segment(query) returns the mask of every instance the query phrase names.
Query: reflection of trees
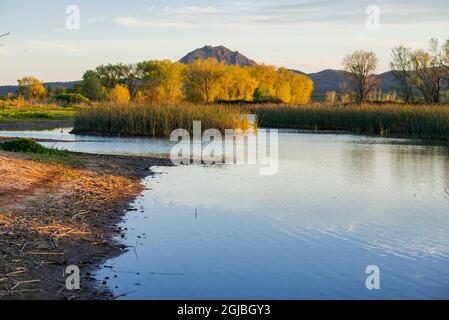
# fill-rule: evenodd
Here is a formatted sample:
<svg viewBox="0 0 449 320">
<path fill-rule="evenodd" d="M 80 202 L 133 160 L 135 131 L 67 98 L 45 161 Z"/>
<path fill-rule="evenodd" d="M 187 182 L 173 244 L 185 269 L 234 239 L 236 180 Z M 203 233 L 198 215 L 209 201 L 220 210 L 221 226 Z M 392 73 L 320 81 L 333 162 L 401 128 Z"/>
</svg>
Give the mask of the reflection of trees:
<svg viewBox="0 0 449 320">
<path fill-rule="evenodd" d="M 345 168 L 349 177 L 351 177 L 351 182 L 359 184 L 368 184 L 372 183 L 375 177 L 376 173 L 376 153 L 375 146 L 369 145 L 351 145 L 348 151 L 345 147 L 345 151 L 343 154 L 343 160 L 345 164 Z"/>
<path fill-rule="evenodd" d="M 449 188 L 449 150 L 447 147 L 427 146 L 402 146 L 394 146 L 389 154 L 390 171 L 393 183 L 395 187 L 400 188 L 407 184 L 425 184 L 426 191 L 430 191 L 439 193 L 445 191 L 440 188 Z"/>
<path fill-rule="evenodd" d="M 351 179 L 351 182 L 359 185 L 373 185 L 377 183 L 385 187 L 391 187 L 396 190 L 411 188 L 415 185 L 417 189 L 420 186 L 428 192 L 435 192 L 440 193 L 445 191 L 449 198 L 449 147 L 445 146 L 422 146 L 373 144 L 356 144 L 349 148 L 345 147 L 342 155 L 345 171 L 345 175 Z"/>
</svg>

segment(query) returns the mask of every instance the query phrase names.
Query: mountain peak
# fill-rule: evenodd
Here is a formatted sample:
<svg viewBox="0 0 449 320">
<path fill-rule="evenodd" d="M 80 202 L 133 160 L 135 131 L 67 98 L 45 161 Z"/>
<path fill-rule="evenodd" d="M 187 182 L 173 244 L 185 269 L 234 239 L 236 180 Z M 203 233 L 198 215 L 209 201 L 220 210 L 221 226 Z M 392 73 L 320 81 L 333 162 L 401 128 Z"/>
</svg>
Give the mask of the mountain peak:
<svg viewBox="0 0 449 320">
<path fill-rule="evenodd" d="M 202 48 L 199 48 L 189 53 L 179 61 L 186 64 L 198 59 L 204 60 L 210 58 L 215 58 L 218 62 L 223 62 L 228 65 L 253 66 L 258 64 L 256 62 L 246 57 L 237 51 L 233 51 L 221 45 L 217 46 L 206 45 Z"/>
</svg>

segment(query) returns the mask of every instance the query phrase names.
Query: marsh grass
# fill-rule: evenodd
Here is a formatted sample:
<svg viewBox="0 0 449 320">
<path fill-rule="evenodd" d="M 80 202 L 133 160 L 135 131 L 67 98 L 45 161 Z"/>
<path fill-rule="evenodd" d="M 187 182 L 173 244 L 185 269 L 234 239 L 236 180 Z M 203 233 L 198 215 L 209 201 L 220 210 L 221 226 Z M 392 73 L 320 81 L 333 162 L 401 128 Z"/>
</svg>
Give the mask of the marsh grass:
<svg viewBox="0 0 449 320">
<path fill-rule="evenodd" d="M 337 106 L 322 104 L 312 104 L 295 106 L 281 105 L 256 105 L 244 107 L 258 116 L 259 126 L 263 127 L 317 130 L 348 131 L 358 133 L 411 137 L 429 139 L 449 139 L 449 105 L 434 105 L 376 104 Z"/>
<path fill-rule="evenodd" d="M 75 117 L 74 132 L 81 133 L 96 133 L 102 135 L 152 136 L 165 137 L 170 136 L 172 131 L 179 128 L 188 130 L 191 134 L 193 130 L 193 121 L 201 121 L 202 130 L 213 128 L 220 130 L 222 133 L 226 129 L 240 129 L 245 131 L 250 128 L 250 122 L 248 117 L 242 117 L 241 114 L 246 112 L 237 107 L 232 108 L 216 105 L 203 105 L 183 104 L 171 106 L 172 105 L 147 105 L 135 104 L 127 105 L 109 104 L 111 103 L 90 107 L 80 108 Z"/>
</svg>

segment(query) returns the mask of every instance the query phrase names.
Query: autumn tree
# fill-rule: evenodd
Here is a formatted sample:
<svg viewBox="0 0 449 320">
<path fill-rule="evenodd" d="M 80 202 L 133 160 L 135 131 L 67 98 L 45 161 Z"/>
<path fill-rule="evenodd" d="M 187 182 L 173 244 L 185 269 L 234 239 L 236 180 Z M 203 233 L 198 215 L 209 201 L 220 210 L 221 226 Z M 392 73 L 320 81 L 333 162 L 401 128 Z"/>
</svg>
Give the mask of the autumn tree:
<svg viewBox="0 0 449 320">
<path fill-rule="evenodd" d="M 122 69 L 124 79 L 123 84 L 125 84 L 130 92 L 130 96 L 134 97 L 139 87 L 140 82 L 143 76 L 144 76 L 143 71 L 138 65 L 134 64 L 129 64 L 131 65 L 126 65 L 121 67 Z"/>
<path fill-rule="evenodd" d="M 256 79 L 258 83 L 258 87 L 256 89 L 253 94 L 254 100 L 259 101 L 269 100 L 273 99 L 276 95 L 275 83 L 276 83 L 278 77 L 276 68 L 273 66 L 265 65 L 261 64 L 263 65 L 258 65 L 249 69 L 252 76 Z"/>
<path fill-rule="evenodd" d="M 105 94 L 105 89 L 101 83 L 100 78 L 98 77 L 96 72 L 92 70 L 89 70 L 84 73 L 83 78 L 80 85 L 80 90 L 82 94 L 91 100 L 99 101 Z"/>
<path fill-rule="evenodd" d="M 127 87 L 123 85 L 118 84 L 110 91 L 109 95 L 109 99 L 113 102 L 123 105 L 128 104 L 130 100 L 130 93 Z"/>
<path fill-rule="evenodd" d="M 412 71 L 413 67 L 412 58 L 412 50 L 402 45 L 399 46 L 394 47 L 392 51 L 392 59 L 390 63 L 390 68 L 393 75 L 398 83 L 400 93 L 404 101 L 408 103 L 413 101 L 413 75 Z"/>
<path fill-rule="evenodd" d="M 19 95 L 21 95 L 27 99 L 41 99 L 45 94 L 45 89 L 43 83 L 35 77 L 29 76 L 18 80 L 18 89 Z"/>
<path fill-rule="evenodd" d="M 225 67 L 224 63 L 219 63 L 215 58 L 208 58 L 210 59 L 202 60 L 198 59 L 188 64 L 185 73 L 186 96 L 190 101 L 211 103 L 218 97 L 221 79 L 225 71 Z"/>
<path fill-rule="evenodd" d="M 343 59 L 342 64 L 344 69 L 349 75 L 349 89 L 354 97 L 356 102 L 360 103 L 366 100 L 369 95 L 377 85 L 377 80 L 374 74 L 378 64 L 378 60 L 373 52 L 361 51 L 356 51 L 348 55 Z"/>
<path fill-rule="evenodd" d="M 277 72 L 277 76 L 275 88 L 277 92 L 276 93 L 276 98 L 286 103 L 304 103 L 308 102 L 312 93 L 314 88 L 312 80 L 304 75 L 298 74 L 290 70 L 284 68 L 280 68 Z"/>
<path fill-rule="evenodd" d="M 142 76 L 142 83 L 139 91 L 143 94 L 144 98 L 150 101 L 169 104 L 173 104 L 181 101 L 183 97 L 183 84 L 182 80 L 184 67 L 181 63 L 173 63 L 169 60 L 160 61 L 154 60 L 143 62 L 138 64 L 138 68 L 141 70 Z M 136 98 L 140 99 L 140 95 Z"/>
<path fill-rule="evenodd" d="M 440 99 L 442 81 L 448 76 L 448 70 L 445 66 L 446 56 L 446 44 L 441 49 L 437 39 L 431 39 L 429 52 L 421 49 L 420 49 L 413 52 L 411 58 L 414 76 L 414 83 L 419 91 L 421 92 L 427 103 L 438 103 Z"/>
<path fill-rule="evenodd" d="M 111 64 L 101 65 L 96 68 L 95 71 L 103 86 L 104 86 L 108 89 L 112 89 L 118 84 L 125 85 L 127 80 L 127 76 L 128 68 L 126 65 L 120 63 L 118 64 Z"/>
<path fill-rule="evenodd" d="M 444 43 L 443 48 L 443 64 L 446 69 L 446 70 L 448 73 L 448 78 L 449 76 L 449 39 Z"/>
<path fill-rule="evenodd" d="M 252 101 L 254 92 L 258 85 L 258 81 L 250 74 L 249 68 L 245 67 L 235 66 L 226 66 L 224 73 L 221 79 L 220 87 L 218 97 L 221 100 L 235 101 L 238 100 Z"/>
</svg>

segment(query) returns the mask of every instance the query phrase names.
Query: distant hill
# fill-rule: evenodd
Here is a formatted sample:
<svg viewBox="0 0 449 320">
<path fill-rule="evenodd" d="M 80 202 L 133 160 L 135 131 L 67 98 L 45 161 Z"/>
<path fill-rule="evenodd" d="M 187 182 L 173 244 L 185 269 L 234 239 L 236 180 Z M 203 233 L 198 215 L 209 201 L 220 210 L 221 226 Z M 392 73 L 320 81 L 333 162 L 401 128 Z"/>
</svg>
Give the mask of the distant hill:
<svg viewBox="0 0 449 320">
<path fill-rule="evenodd" d="M 71 81 L 67 82 L 50 82 L 44 83 L 44 87 L 46 88 L 51 87 L 60 87 L 71 88 L 75 85 L 81 82 L 79 81 Z M 4 86 L 0 86 L 0 96 L 1 96 L 5 95 L 9 93 L 14 93 L 18 90 L 18 86 L 16 85 L 8 85 Z"/>
<path fill-rule="evenodd" d="M 220 62 L 223 62 L 228 65 L 253 66 L 258 64 L 256 62 L 246 57 L 237 51 L 233 51 L 223 46 L 218 46 L 214 47 L 210 46 L 205 46 L 189 53 L 179 60 L 185 64 L 198 59 L 204 60 L 210 58 L 214 58 Z"/>
<path fill-rule="evenodd" d="M 315 73 L 308 74 L 308 75 L 314 83 L 315 91 L 319 92 L 336 91 L 340 91 L 340 86 L 345 80 L 347 73 L 343 71 L 337 70 L 328 69 Z"/>
<path fill-rule="evenodd" d="M 344 71 L 340 70 L 327 69 L 322 71 L 315 73 L 306 74 L 300 71 L 296 70 L 291 70 L 299 74 L 304 74 L 310 77 L 314 84 L 315 89 L 315 93 L 324 93 L 328 91 L 332 91 L 341 92 L 341 84 L 344 82 L 348 75 L 348 73 Z M 387 92 L 393 90 L 397 87 L 397 81 L 391 71 L 383 73 L 377 75 L 380 83 L 380 89 Z"/>
</svg>

